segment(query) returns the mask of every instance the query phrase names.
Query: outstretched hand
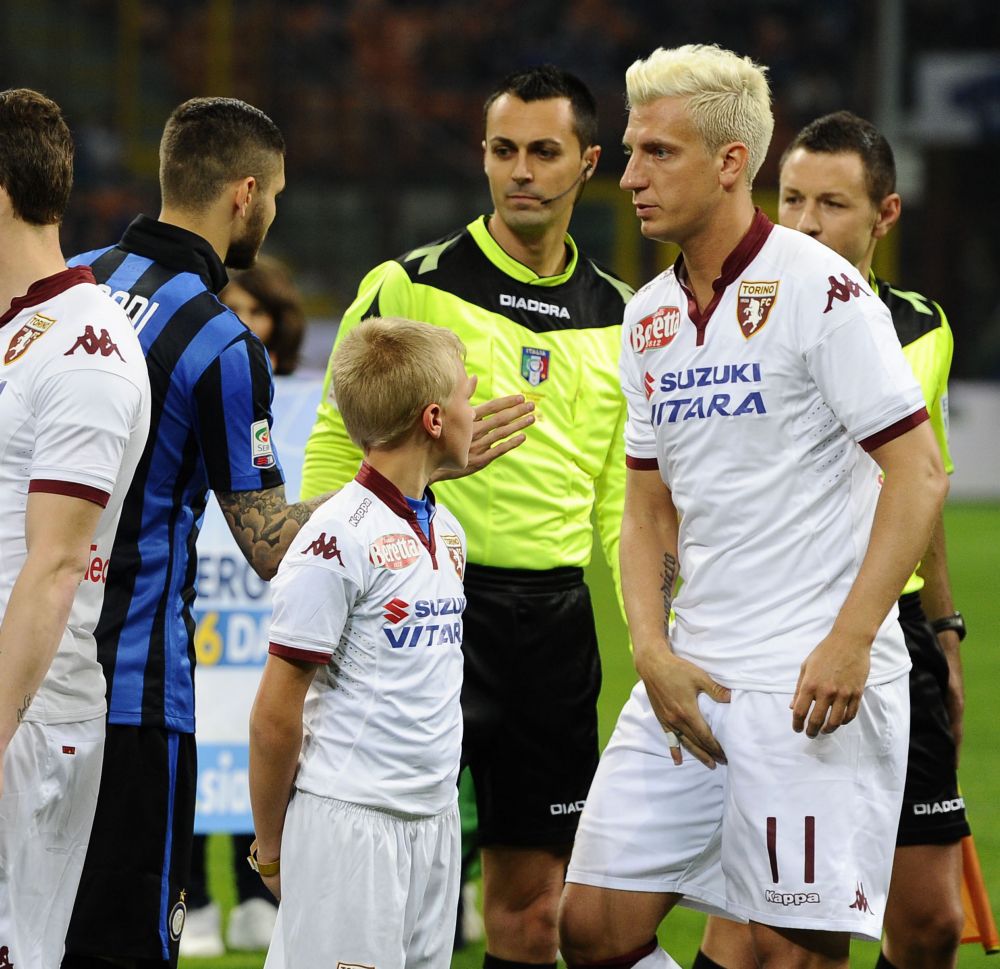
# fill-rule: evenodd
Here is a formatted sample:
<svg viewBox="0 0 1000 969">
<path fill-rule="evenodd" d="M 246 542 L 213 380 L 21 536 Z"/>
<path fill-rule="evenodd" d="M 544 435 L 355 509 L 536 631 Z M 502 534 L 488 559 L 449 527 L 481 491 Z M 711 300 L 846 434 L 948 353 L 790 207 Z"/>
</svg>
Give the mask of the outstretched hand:
<svg viewBox="0 0 1000 969">
<path fill-rule="evenodd" d="M 432 477 L 432 482 L 463 477 L 482 470 L 498 458 L 523 444 L 527 437 L 522 431 L 534 423 L 534 404 L 518 394 L 494 399 L 478 405 L 475 409 L 475 420 L 468 462 L 464 469 L 438 469 Z"/>
</svg>

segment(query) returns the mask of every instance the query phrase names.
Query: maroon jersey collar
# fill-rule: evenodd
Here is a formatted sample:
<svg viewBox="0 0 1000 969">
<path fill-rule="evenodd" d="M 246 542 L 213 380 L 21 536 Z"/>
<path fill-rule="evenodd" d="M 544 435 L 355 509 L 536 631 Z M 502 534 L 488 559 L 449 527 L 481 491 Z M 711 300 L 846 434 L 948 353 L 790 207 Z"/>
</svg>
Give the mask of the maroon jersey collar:
<svg viewBox="0 0 1000 969">
<path fill-rule="evenodd" d="M 755 214 L 748 230 L 737 245 L 724 260 L 720 275 L 713 282 L 713 298 L 703 312 L 699 311 L 694 295 L 687 283 L 687 275 L 682 253 L 675 262 L 674 267 L 675 275 L 688 300 L 688 313 L 698 332 L 697 345 L 703 345 L 706 327 L 725 291 L 743 272 L 758 254 L 775 226 L 759 207 L 755 207 Z"/>
<path fill-rule="evenodd" d="M 436 557 L 436 537 L 433 525 L 436 509 L 436 503 L 432 492 L 428 488 L 425 493 L 431 502 L 429 528 L 430 538 L 425 535 L 413 510 L 400 490 L 389 480 L 366 462 L 363 462 L 355 478 L 357 482 L 372 492 L 385 503 L 392 512 L 407 521 L 415 535 L 430 554 L 434 567 L 437 568 Z"/>
<path fill-rule="evenodd" d="M 78 266 L 64 270 L 32 283 L 25 294 L 12 300 L 9 309 L 0 316 L 0 328 L 28 308 L 42 303 L 81 283 L 95 284 L 95 279 L 89 266 Z"/>
</svg>

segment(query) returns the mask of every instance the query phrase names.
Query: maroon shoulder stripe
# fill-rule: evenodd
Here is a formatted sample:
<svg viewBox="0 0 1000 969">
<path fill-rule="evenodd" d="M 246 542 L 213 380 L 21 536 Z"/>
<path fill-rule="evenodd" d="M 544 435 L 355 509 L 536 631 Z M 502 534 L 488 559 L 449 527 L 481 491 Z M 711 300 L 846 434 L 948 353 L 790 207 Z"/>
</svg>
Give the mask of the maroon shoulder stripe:
<svg viewBox="0 0 1000 969">
<path fill-rule="evenodd" d="M 326 665 L 330 659 L 330 654 L 296 647 L 291 647 L 270 641 L 269 646 L 269 653 L 283 658 L 315 663 L 319 665 Z"/>
<path fill-rule="evenodd" d="M 929 419 L 929 415 L 925 407 L 921 407 L 918 411 L 900 420 L 858 443 L 866 452 L 870 452 L 891 441 Z"/>
<path fill-rule="evenodd" d="M 29 492 L 36 492 L 58 494 L 83 499 L 96 504 L 103 508 L 107 507 L 111 494 L 100 489 L 76 483 L 52 479 L 32 479 L 29 484 Z"/>
</svg>

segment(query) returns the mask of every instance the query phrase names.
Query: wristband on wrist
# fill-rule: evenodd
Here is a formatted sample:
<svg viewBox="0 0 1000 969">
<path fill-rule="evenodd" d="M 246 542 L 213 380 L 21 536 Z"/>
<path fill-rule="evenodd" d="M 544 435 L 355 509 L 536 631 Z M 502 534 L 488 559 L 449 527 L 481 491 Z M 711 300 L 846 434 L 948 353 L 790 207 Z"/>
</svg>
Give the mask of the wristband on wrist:
<svg viewBox="0 0 1000 969">
<path fill-rule="evenodd" d="M 280 857 L 271 862 L 261 863 L 258 858 L 258 844 L 256 838 L 252 843 L 247 860 L 249 866 L 263 877 L 270 877 L 278 874 L 280 869 Z"/>
<path fill-rule="evenodd" d="M 931 627 L 935 633 L 940 633 L 946 631 L 952 631 L 956 633 L 960 642 L 965 638 L 967 630 L 964 618 L 961 613 L 955 612 L 954 614 L 936 619 L 930 623 Z"/>
</svg>

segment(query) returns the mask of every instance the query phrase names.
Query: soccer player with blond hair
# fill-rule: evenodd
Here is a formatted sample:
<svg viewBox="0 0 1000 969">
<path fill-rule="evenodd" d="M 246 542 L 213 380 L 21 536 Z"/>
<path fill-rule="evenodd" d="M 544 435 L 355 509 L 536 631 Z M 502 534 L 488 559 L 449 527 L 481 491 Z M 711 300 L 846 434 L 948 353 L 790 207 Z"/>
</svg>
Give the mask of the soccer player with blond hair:
<svg viewBox="0 0 1000 969">
<path fill-rule="evenodd" d="M 621 715 L 590 790 L 569 869 L 560 920 L 562 952 L 573 969 L 595 963 L 618 969 L 677 965 L 655 942 L 658 924 L 677 903 L 748 922 L 759 966 L 847 969 L 850 937 L 879 938 L 905 774 L 909 662 L 894 603 L 928 541 L 948 485 L 920 391 L 898 344 L 888 312 L 853 265 L 813 239 L 773 224 L 752 204 L 751 183 L 765 155 L 773 125 L 764 68 L 719 47 L 688 45 L 635 62 L 626 74 L 630 112 L 623 141 L 629 159 L 620 185 L 631 193 L 644 236 L 682 249 L 674 266 L 640 289 L 625 311 L 620 378 L 628 401 L 626 497 L 621 539 L 623 591 L 640 679 Z"/>
</svg>

